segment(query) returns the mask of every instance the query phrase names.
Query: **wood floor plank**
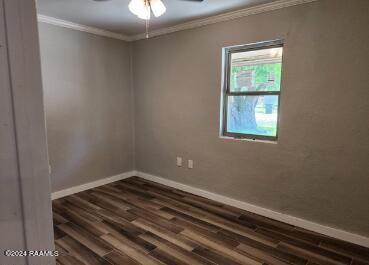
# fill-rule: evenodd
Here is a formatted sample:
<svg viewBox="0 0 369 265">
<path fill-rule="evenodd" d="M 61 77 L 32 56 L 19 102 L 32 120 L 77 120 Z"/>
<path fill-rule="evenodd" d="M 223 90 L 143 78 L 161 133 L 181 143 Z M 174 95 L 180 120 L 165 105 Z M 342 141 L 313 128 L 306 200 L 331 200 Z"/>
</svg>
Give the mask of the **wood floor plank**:
<svg viewBox="0 0 369 265">
<path fill-rule="evenodd" d="M 278 248 L 285 250 L 289 252 L 294 252 L 299 253 L 302 257 L 309 258 L 316 262 L 320 261 L 321 262 L 323 261 L 327 263 L 334 264 L 350 264 L 352 260 L 351 258 L 319 247 L 313 244 L 306 243 L 305 241 L 298 238 L 293 238 L 280 233 L 275 231 L 260 229 L 256 230 L 276 238 L 280 239 L 282 241 L 278 244 Z"/>
<path fill-rule="evenodd" d="M 55 250 L 58 251 L 58 257 L 61 256 L 68 255 L 71 253 L 68 253 L 68 252 L 64 247 L 60 245 L 58 240 L 55 240 Z"/>
<path fill-rule="evenodd" d="M 131 221 L 137 218 L 136 216 L 126 211 L 121 209 L 105 200 L 101 200 L 101 198 L 96 197 L 93 195 L 91 195 L 91 202 L 101 207 L 98 211 L 101 212 L 102 209 L 109 211 L 129 221 Z"/>
<path fill-rule="evenodd" d="M 369 262 L 365 262 L 358 260 L 356 260 L 354 259 L 351 265 L 369 265 Z"/>
<path fill-rule="evenodd" d="M 199 196 L 186 192 L 179 190 L 173 190 L 173 193 L 180 195 L 183 197 L 188 197 L 193 199 L 199 202 L 201 202 L 210 205 L 224 208 L 225 209 L 227 209 L 222 206 L 224 206 L 224 204 Z M 240 215 L 240 211 L 233 211 L 236 213 L 239 215 Z"/>
<path fill-rule="evenodd" d="M 105 259 L 112 265 L 140 265 L 140 263 L 139 263 L 128 256 L 120 252 L 114 250 L 105 256 Z"/>
<path fill-rule="evenodd" d="M 120 199 L 105 193 L 99 192 L 94 192 L 90 193 L 90 196 L 93 196 L 93 198 L 97 198 L 110 204 L 124 211 L 126 211 L 132 208 L 131 205 L 128 204 L 124 201 Z"/>
<path fill-rule="evenodd" d="M 190 215 L 200 220 L 211 224 L 221 228 L 227 230 L 240 234 L 271 246 L 276 246 L 279 241 L 274 239 L 270 237 L 256 232 L 248 227 L 244 227 L 238 224 L 214 215 L 210 213 L 205 215 L 201 212 L 195 210 L 194 212 L 192 208 L 184 209 L 175 206 L 173 207 L 170 203 L 162 201 L 159 198 L 158 202 L 159 201 L 169 208 L 180 211 L 185 214 Z"/>
<path fill-rule="evenodd" d="M 151 243 L 155 245 L 160 249 L 175 256 L 179 259 L 183 261 L 192 265 L 213 265 L 214 263 L 207 260 L 197 255 L 193 255 L 193 253 L 185 250 L 182 248 L 150 232 L 146 232 L 145 234 L 139 236 L 142 238 Z"/>
<path fill-rule="evenodd" d="M 340 255 L 333 252 L 326 251 L 323 249 L 306 244 L 292 245 L 288 243 L 281 242 L 278 246 L 278 249 L 284 250 L 290 253 L 296 253 L 296 255 L 300 256 L 321 264 L 341 265 L 346 264 L 346 265 L 351 264 L 352 260 L 351 258 Z"/>
<path fill-rule="evenodd" d="M 145 230 L 157 235 L 180 247 L 189 251 L 191 251 L 196 247 L 198 246 L 195 242 L 182 236 L 181 234 L 176 234 L 160 227 L 153 223 L 151 223 L 146 220 L 139 218 L 135 220 L 134 219 L 133 223 L 138 226 Z"/>
<path fill-rule="evenodd" d="M 120 240 L 113 235 L 109 234 L 105 235 L 104 234 L 101 238 L 105 241 L 110 244 L 115 248 L 131 258 L 141 264 L 148 265 L 158 265 L 162 264 L 162 263 L 154 258 L 135 248 L 130 245 L 129 242 L 123 241 Z"/>
<path fill-rule="evenodd" d="M 282 265 L 286 265 L 290 264 L 274 257 L 267 252 L 264 251 L 249 245 L 246 245 L 241 243 L 237 248 L 242 251 L 254 257 L 258 258 L 264 262 L 269 263 L 267 264 Z"/>
<path fill-rule="evenodd" d="M 154 249 L 155 249 L 156 246 L 145 240 L 139 237 L 142 233 L 135 233 L 133 234 L 125 230 L 120 229 L 120 227 L 113 224 L 105 223 L 105 220 L 103 223 L 109 231 L 109 233 L 115 236 L 119 239 L 123 236 L 124 240 L 129 240 L 133 242 L 133 244 L 138 245 L 140 249 L 141 249 L 145 252 L 149 252 Z"/>
<path fill-rule="evenodd" d="M 68 202 L 66 202 L 62 205 L 67 209 L 68 209 L 72 210 L 82 216 L 86 219 L 92 222 L 100 222 L 103 220 L 97 216 L 95 211 L 90 211 L 90 212 L 83 209 L 72 204 Z"/>
<path fill-rule="evenodd" d="M 157 215 L 156 214 L 149 211 L 145 211 L 141 209 L 137 208 L 133 209 L 129 209 L 131 210 L 127 211 L 133 214 L 156 224 L 157 225 L 162 227 L 176 234 L 181 233 L 179 232 L 183 231 L 183 228 Z"/>
<path fill-rule="evenodd" d="M 121 190 L 116 187 L 117 183 L 116 185 L 117 182 L 113 183 L 111 183 L 106 185 L 100 186 L 90 190 L 88 190 L 92 192 L 97 191 L 101 192 L 104 191 L 108 191 L 114 193 L 121 193 Z"/>
<path fill-rule="evenodd" d="M 113 250 L 113 249 L 103 242 L 97 237 L 95 237 L 77 226 L 73 224 L 69 223 L 65 223 L 65 224 L 58 225 L 58 228 L 68 235 L 69 236 L 77 241 L 101 257 Z"/>
<path fill-rule="evenodd" d="M 58 257 L 58 263 L 62 264 L 63 265 L 86 265 L 80 261 L 75 257 L 71 255 L 65 255 L 63 256 Z"/>
<path fill-rule="evenodd" d="M 307 260 L 303 258 L 291 254 L 267 245 L 261 243 L 251 239 L 235 233 L 228 231 L 222 230 L 217 233 L 219 234 L 233 238 L 244 245 L 247 245 L 269 254 L 270 255 L 291 264 L 302 265 L 306 264 Z"/>
<path fill-rule="evenodd" d="M 89 195 L 92 191 L 93 193 L 93 190 L 84 190 L 86 191 L 79 192 L 75 194 L 73 194 L 77 197 L 86 201 L 89 201 L 90 197 Z"/>
<path fill-rule="evenodd" d="M 182 200 L 191 205 L 196 207 L 214 214 L 218 215 L 227 219 L 236 219 L 240 217 L 240 214 L 235 213 L 221 207 L 210 205 L 200 201 L 196 201 L 196 199 L 188 197 L 184 197 Z"/>
<path fill-rule="evenodd" d="M 155 203 L 148 199 L 152 199 L 152 197 L 146 198 L 140 198 L 137 194 L 133 194 L 129 192 L 122 192 L 124 191 L 118 189 L 118 191 L 113 191 L 104 187 L 100 187 L 96 189 L 98 193 L 110 196 L 111 197 L 118 200 L 129 207 L 130 208 L 140 208 L 152 211 L 155 210 L 159 210 L 162 206 Z"/>
<path fill-rule="evenodd" d="M 125 244 L 130 246 L 135 249 L 143 253 L 147 254 L 157 247 L 156 246 L 150 243 L 139 237 L 128 234 L 123 234 L 116 231 L 112 231 L 112 233 L 110 235 L 114 236 L 116 239 Z"/>
<path fill-rule="evenodd" d="M 167 190 L 164 188 L 159 187 L 151 184 L 144 184 L 144 187 L 148 189 L 147 190 L 146 192 L 152 196 L 157 197 L 161 195 L 162 196 L 172 199 L 180 201 L 183 197 L 183 196 L 176 194 L 169 190 Z"/>
<path fill-rule="evenodd" d="M 311 244 L 298 237 L 293 237 L 280 233 L 276 231 L 262 228 L 257 228 L 255 231 L 258 233 L 271 238 L 278 242 L 283 242 L 290 243 L 292 244 L 301 242 Z M 316 244 L 312 244 L 310 245 L 314 245 Z"/>
<path fill-rule="evenodd" d="M 193 250 L 193 252 L 215 263 L 216 264 L 238 265 L 242 264 L 240 263 L 239 263 L 223 255 L 209 249 L 207 249 L 203 247 L 197 247 L 197 248 Z"/>
<path fill-rule="evenodd" d="M 155 182 L 145 179 L 140 178 L 139 181 L 141 184 L 137 185 L 137 181 L 130 182 L 131 178 L 126 181 L 123 182 L 128 183 L 131 185 L 133 185 L 137 188 L 146 190 L 149 188 L 155 188 L 164 191 L 164 192 L 173 193 L 176 189 L 172 187 L 167 186 L 163 184 Z"/>
<path fill-rule="evenodd" d="M 86 265 L 109 265 L 109 264 L 105 259 L 100 257 L 90 250 L 81 244 L 79 242 L 68 236 L 61 239 L 57 240 L 58 244 L 64 248 L 69 254 L 73 256 L 81 262 Z"/>
<path fill-rule="evenodd" d="M 56 240 L 65 236 L 67 235 L 56 226 L 58 225 L 55 225 L 53 226 L 54 230 L 54 239 Z"/>
<path fill-rule="evenodd" d="M 65 203 L 65 201 L 61 202 L 55 201 L 57 202 L 53 203 L 53 213 L 58 214 L 60 216 L 64 213 L 66 209 L 64 205 Z M 63 223 L 62 221 L 61 223 Z"/>
<path fill-rule="evenodd" d="M 193 265 L 359 265 L 369 265 L 369 249 L 335 239 L 310 231 L 261 216 L 173 188 L 137 177 L 133 177 L 58 199 L 53 201 L 53 212 L 55 247 L 62 255 L 57 258 L 57 264 L 64 265 L 109 265 L 119 264 L 136 265 L 182 265 L 186 264 Z"/>
<path fill-rule="evenodd" d="M 248 213 L 244 211 L 240 216 L 239 219 L 245 221 L 246 221 L 257 226 L 262 227 L 274 229 L 277 229 L 285 231 L 294 231 L 294 226 L 276 221 L 269 218 L 262 217 L 252 213 Z"/>
<path fill-rule="evenodd" d="M 250 265 L 260 265 L 263 264 L 246 256 L 242 255 L 231 249 L 225 246 L 211 240 L 204 236 L 200 235 L 197 233 L 190 230 L 185 230 L 180 233 L 196 241 L 202 245 L 219 252 L 233 260 L 241 264 Z"/>
<path fill-rule="evenodd" d="M 163 189 L 165 191 L 167 191 L 172 192 L 176 190 L 175 188 L 167 186 L 163 184 L 155 182 L 138 177 L 134 177 L 127 179 L 121 182 L 131 183 L 129 184 L 135 184 L 136 186 L 140 186 L 143 188 L 148 184 L 155 187 Z"/>
<path fill-rule="evenodd" d="M 235 248 L 239 245 L 238 241 L 229 237 L 226 237 L 221 234 L 218 234 L 196 226 L 189 222 L 183 220 L 175 219 L 171 221 L 182 226 L 184 229 L 194 231 L 192 232 L 198 233 L 210 239 L 215 242 L 222 244 L 231 248 Z"/>
<path fill-rule="evenodd" d="M 109 232 L 101 226 L 99 222 L 94 222 L 87 219 L 80 215 L 76 212 L 72 210 L 68 209 L 63 213 L 63 217 L 67 220 L 83 228 L 88 231 L 92 234 L 96 236 L 100 236 L 107 233 Z"/>
<path fill-rule="evenodd" d="M 55 212 L 53 212 L 53 223 L 56 225 L 62 224 L 68 222 L 68 220 L 66 219 L 61 215 Z"/>
<path fill-rule="evenodd" d="M 168 253 L 163 251 L 159 249 L 155 249 L 149 254 L 159 260 L 163 263 L 169 265 L 192 265 L 190 264 L 185 262 Z"/>
<path fill-rule="evenodd" d="M 124 231 L 127 233 L 134 234 L 132 235 L 137 235 L 141 234 L 145 232 L 146 231 L 142 229 L 128 221 L 120 216 L 115 215 L 111 211 L 101 210 L 96 213 L 103 219 L 103 223 L 107 223 L 113 226 L 119 231 Z M 137 218 L 135 216 L 135 218 L 133 220 Z"/>
<path fill-rule="evenodd" d="M 127 183 L 121 182 L 119 182 L 117 186 L 118 190 L 119 189 L 129 196 L 129 195 L 133 196 L 133 198 L 137 196 L 140 198 L 148 198 L 148 199 L 152 198 L 152 196 L 141 189 L 143 188 L 138 188 L 134 186 Z"/>
<path fill-rule="evenodd" d="M 174 218 L 175 218 L 175 216 L 164 211 L 163 212 L 160 208 L 160 210 L 158 210 L 154 213 L 157 215 L 165 219 L 170 220 Z"/>
<path fill-rule="evenodd" d="M 134 205 L 138 208 L 141 208 L 150 211 L 156 211 L 161 209 L 162 207 L 161 205 L 157 204 L 156 203 L 149 200 L 139 199 L 134 199 L 128 198 L 127 201 L 128 201 Z"/>
<path fill-rule="evenodd" d="M 101 224 L 105 229 L 109 231 L 110 234 L 116 234 L 123 235 L 131 237 L 136 237 L 145 232 L 136 232 L 132 230 L 128 230 L 124 227 L 123 227 L 119 224 L 111 222 L 105 221 L 104 219 Z"/>
<path fill-rule="evenodd" d="M 245 220 L 242 220 L 237 217 L 240 215 L 230 214 L 232 212 L 227 212 L 224 210 L 215 210 L 215 208 L 220 208 L 218 207 L 208 207 L 200 206 L 199 204 L 191 203 L 184 199 L 182 202 L 191 206 L 188 210 L 193 212 L 194 213 L 202 215 L 210 218 L 215 219 L 221 222 L 229 224 L 231 223 L 240 227 L 244 227 L 248 229 L 255 229 L 257 226 Z"/>
<path fill-rule="evenodd" d="M 160 210 L 173 216 L 178 220 L 183 220 L 199 227 L 200 227 L 209 231 L 216 232 L 220 230 L 221 230 L 221 228 L 217 226 L 206 222 L 199 219 L 193 217 L 193 216 L 186 214 L 182 212 L 177 211 L 173 209 L 167 208 L 169 207 L 165 207 Z"/>
<path fill-rule="evenodd" d="M 256 224 L 257 226 L 266 230 L 271 230 L 274 232 L 285 235 L 286 236 L 292 238 L 297 238 L 301 241 L 302 241 L 316 245 L 320 244 L 320 239 L 311 235 L 297 230 L 288 226 L 287 227 L 289 228 L 285 228 L 283 223 L 281 226 L 275 225 L 275 220 L 273 223 L 269 220 L 265 221 L 255 220 L 248 217 L 243 216 L 239 217 L 243 220 L 247 220 L 249 222 Z"/>
<path fill-rule="evenodd" d="M 73 195 L 66 197 L 65 200 L 76 206 L 81 208 L 84 209 L 95 211 L 100 210 L 101 208 L 95 204 L 93 204 L 84 199 L 81 198 L 76 195 Z"/>
<path fill-rule="evenodd" d="M 320 247 L 334 252 L 343 254 L 347 256 L 353 257 L 354 259 L 361 260 L 361 261 L 369 263 L 369 251 L 363 247 L 355 245 L 340 241 L 329 239 L 325 239 L 320 243 Z"/>
</svg>

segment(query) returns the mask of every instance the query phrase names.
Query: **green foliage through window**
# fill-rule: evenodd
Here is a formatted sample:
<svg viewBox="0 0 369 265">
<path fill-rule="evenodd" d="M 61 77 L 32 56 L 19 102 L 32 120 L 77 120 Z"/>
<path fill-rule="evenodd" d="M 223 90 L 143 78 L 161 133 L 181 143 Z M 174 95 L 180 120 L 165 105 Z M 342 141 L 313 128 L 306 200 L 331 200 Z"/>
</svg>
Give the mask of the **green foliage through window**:
<svg viewBox="0 0 369 265">
<path fill-rule="evenodd" d="M 282 63 L 270 63 L 268 64 L 262 64 L 239 66 L 233 66 L 231 70 L 230 87 L 232 92 L 253 91 L 280 91 L 281 75 Z M 238 74 L 245 71 L 249 71 L 253 73 L 253 86 L 239 86 L 237 80 Z"/>
</svg>

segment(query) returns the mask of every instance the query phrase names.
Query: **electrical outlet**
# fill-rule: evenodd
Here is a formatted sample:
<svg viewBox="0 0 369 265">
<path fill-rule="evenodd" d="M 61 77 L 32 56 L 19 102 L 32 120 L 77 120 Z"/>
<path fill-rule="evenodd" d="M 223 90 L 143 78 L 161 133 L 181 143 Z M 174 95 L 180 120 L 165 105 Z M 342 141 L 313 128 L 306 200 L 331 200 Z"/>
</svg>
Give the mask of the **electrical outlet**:
<svg viewBox="0 0 369 265">
<path fill-rule="evenodd" d="M 188 167 L 189 169 L 193 169 L 193 160 L 188 160 Z"/>
<path fill-rule="evenodd" d="M 182 167 L 182 157 L 177 157 L 177 165 L 178 167 Z"/>
</svg>

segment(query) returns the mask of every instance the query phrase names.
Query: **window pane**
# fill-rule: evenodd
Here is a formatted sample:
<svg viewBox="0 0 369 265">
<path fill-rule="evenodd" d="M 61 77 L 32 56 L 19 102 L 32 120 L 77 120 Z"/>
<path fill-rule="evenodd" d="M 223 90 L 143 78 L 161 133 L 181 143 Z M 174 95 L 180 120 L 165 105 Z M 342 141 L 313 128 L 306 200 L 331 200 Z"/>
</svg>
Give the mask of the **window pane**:
<svg viewBox="0 0 369 265">
<path fill-rule="evenodd" d="M 230 83 L 230 88 L 231 92 L 260 91 L 280 91 L 282 60 L 283 47 L 278 47 L 276 48 L 271 48 L 252 51 L 236 52 L 231 54 Z"/>
<path fill-rule="evenodd" d="M 227 132 L 234 133 L 248 134 L 264 136 L 277 136 L 278 107 L 278 95 L 269 95 L 267 96 L 229 96 L 228 99 L 227 122 Z"/>
</svg>

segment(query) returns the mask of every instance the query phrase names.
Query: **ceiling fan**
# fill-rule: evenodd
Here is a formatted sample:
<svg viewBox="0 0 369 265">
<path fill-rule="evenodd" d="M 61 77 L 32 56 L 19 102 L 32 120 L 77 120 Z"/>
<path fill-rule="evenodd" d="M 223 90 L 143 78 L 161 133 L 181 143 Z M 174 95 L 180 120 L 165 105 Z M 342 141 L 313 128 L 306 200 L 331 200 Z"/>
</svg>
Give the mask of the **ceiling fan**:
<svg viewBox="0 0 369 265">
<path fill-rule="evenodd" d="M 149 36 L 149 21 L 151 17 L 151 11 L 155 17 L 158 17 L 162 15 L 166 12 L 166 7 L 162 1 L 163 0 L 131 0 L 128 6 L 129 10 L 135 15 L 139 18 L 145 20 L 146 22 L 146 38 L 150 37 Z M 205 1 L 203 0 L 179 0 L 177 1 L 199 2 L 199 3 Z M 97 2 L 103 2 L 108 1 L 110 0 L 93 0 Z"/>
<path fill-rule="evenodd" d="M 166 9 L 165 5 L 164 4 L 161 0 L 131 0 L 128 6 L 130 11 L 134 14 L 138 16 L 140 19 L 149 20 L 151 15 L 151 10 L 154 15 L 153 16 L 158 17 L 165 13 Z M 181 0 L 182 1 L 201 2 L 204 0 Z"/>
<path fill-rule="evenodd" d="M 164 4 L 161 0 L 131 0 L 128 6 L 129 10 L 138 17 L 138 18 L 143 19 L 146 21 L 146 38 L 150 37 L 148 32 L 149 30 L 149 21 L 151 17 L 151 12 L 153 13 L 155 17 L 158 17 L 162 15 L 166 12 L 166 8 Z M 204 0 L 182 0 L 181 1 L 201 2 Z"/>
</svg>

